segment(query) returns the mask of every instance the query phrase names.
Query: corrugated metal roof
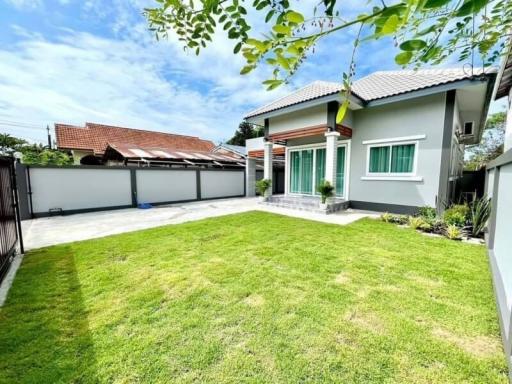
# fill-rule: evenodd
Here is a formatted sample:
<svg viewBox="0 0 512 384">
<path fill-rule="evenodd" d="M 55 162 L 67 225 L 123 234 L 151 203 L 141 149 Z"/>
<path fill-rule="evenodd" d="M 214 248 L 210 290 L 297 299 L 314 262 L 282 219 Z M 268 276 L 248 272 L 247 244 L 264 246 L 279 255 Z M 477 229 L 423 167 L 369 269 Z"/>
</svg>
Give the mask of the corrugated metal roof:
<svg viewBox="0 0 512 384">
<path fill-rule="evenodd" d="M 481 68 L 470 70 L 459 68 L 453 68 L 451 69 L 434 69 L 412 70 L 390 71 L 379 71 L 355 81 L 352 88 L 353 93 L 364 101 L 369 102 L 375 100 L 441 85 L 457 81 L 468 79 L 482 75 L 485 72 Z M 339 83 L 320 81 L 316 81 L 290 94 L 262 107 L 255 110 L 246 115 L 246 118 L 252 117 L 308 101 L 335 94 L 341 91 L 343 86 Z M 486 73 L 495 73 L 496 69 L 486 69 Z"/>
<path fill-rule="evenodd" d="M 108 143 L 108 147 L 113 149 L 123 157 L 132 159 L 135 158 L 154 159 L 175 160 L 189 160 L 214 161 L 235 162 L 239 162 L 240 159 L 223 154 L 196 151 L 178 150 L 172 148 L 150 147 L 144 147 L 122 143 Z"/>
</svg>

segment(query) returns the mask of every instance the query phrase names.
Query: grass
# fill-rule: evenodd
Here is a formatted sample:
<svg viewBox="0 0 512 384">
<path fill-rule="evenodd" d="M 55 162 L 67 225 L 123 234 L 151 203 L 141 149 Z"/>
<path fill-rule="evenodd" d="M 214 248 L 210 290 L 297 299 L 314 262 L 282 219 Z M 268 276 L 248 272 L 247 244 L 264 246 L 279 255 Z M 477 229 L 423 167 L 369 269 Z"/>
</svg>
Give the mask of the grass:
<svg viewBox="0 0 512 384">
<path fill-rule="evenodd" d="M 5 305 L 0 311 L 0 383 L 109 382 L 161 382 L 261 383 L 276 382 L 401 383 L 507 383 L 506 365 L 501 346 L 489 270 L 484 247 L 428 237 L 394 225 L 367 219 L 343 227 L 259 212 L 251 212 L 35 250 L 27 253 Z"/>
</svg>

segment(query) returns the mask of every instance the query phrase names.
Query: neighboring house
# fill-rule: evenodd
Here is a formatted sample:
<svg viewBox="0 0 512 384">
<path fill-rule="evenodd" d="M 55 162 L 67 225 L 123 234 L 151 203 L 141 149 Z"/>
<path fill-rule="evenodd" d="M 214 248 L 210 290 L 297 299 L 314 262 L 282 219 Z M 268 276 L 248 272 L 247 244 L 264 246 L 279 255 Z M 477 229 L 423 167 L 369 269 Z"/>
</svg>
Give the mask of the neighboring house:
<svg viewBox="0 0 512 384">
<path fill-rule="evenodd" d="M 98 165 L 102 164 L 113 166 L 118 165 L 155 166 L 210 166 L 214 167 L 231 166 L 243 166 L 239 158 L 228 154 L 214 153 L 215 146 L 213 142 L 196 137 L 120 127 L 91 123 L 86 123 L 84 127 L 74 126 L 56 123 L 55 130 L 58 149 L 71 151 L 75 165 Z"/>
<path fill-rule="evenodd" d="M 223 143 L 222 143 L 218 145 L 211 151 L 214 153 L 218 153 L 225 154 L 240 158 L 241 159 L 245 159 L 247 155 L 246 147 L 242 146 L 234 145 Z"/>
<path fill-rule="evenodd" d="M 343 86 L 337 83 L 317 81 L 287 96 L 251 112 L 245 117 L 248 122 L 265 126 L 264 159 L 265 178 L 271 178 L 275 144 L 284 145 L 285 171 L 285 197 L 315 196 L 319 181 L 326 180 L 336 187 L 336 196 L 355 208 L 404 213 L 412 213 L 422 206 L 432 206 L 442 210 L 454 197 L 456 184 L 462 173 L 464 145 L 478 143 L 481 137 L 496 76 L 495 70 L 433 69 L 428 70 L 377 72 L 354 82 L 348 111 L 341 125 L 335 123 Z M 255 169 L 255 161 L 247 161 L 247 193 L 252 194 Z M 257 158 L 249 153 L 248 160 Z"/>
</svg>

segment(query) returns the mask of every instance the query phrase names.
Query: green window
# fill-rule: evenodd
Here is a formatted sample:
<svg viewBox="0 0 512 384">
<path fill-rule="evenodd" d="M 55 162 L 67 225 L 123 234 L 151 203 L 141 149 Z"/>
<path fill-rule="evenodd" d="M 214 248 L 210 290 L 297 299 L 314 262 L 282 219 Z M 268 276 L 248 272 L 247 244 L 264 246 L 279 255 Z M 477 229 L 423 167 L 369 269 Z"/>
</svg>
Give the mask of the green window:
<svg viewBox="0 0 512 384">
<path fill-rule="evenodd" d="M 386 146 L 370 147 L 369 164 L 369 168 L 368 166 L 369 173 L 412 173 L 414 168 L 415 144 L 405 144 L 403 145 L 390 145 Z"/>
</svg>

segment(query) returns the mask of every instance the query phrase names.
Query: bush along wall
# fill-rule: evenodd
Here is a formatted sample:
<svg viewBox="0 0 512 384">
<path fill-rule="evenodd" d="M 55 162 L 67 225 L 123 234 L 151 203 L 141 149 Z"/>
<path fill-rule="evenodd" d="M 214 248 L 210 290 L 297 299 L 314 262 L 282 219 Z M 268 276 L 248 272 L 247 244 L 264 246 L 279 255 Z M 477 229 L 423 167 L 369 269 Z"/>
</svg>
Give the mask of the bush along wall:
<svg viewBox="0 0 512 384">
<path fill-rule="evenodd" d="M 426 206 L 419 209 L 418 214 L 414 216 L 398 215 L 387 213 L 381 214 L 381 219 L 385 222 L 408 226 L 414 229 L 422 232 L 444 236 L 452 240 L 465 240 L 478 241 L 483 242 L 483 238 L 487 223 L 491 213 L 491 199 L 484 196 L 471 202 L 462 204 L 454 204 L 447 208 L 440 217 L 435 208 Z"/>
</svg>

